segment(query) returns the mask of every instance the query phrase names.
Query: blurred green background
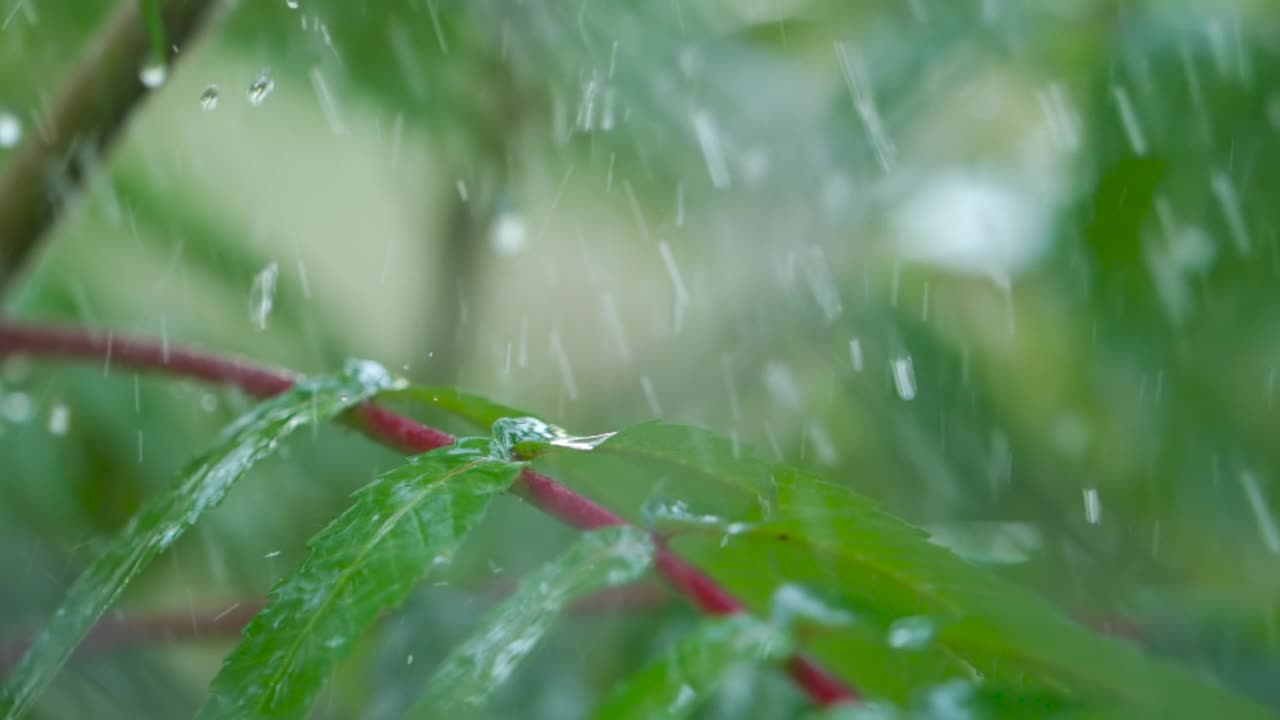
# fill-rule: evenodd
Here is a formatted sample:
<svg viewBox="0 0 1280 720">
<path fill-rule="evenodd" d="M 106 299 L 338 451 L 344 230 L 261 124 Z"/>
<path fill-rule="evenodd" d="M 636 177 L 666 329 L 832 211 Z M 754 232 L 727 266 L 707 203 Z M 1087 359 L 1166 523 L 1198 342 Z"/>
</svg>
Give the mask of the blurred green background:
<svg viewBox="0 0 1280 720">
<path fill-rule="evenodd" d="M 141 108 L 5 298 L 8 315 L 160 337 L 319 373 L 352 356 L 372 358 L 417 382 L 453 385 L 540 413 L 578 433 L 599 433 L 652 417 L 703 425 L 849 485 L 1082 617 L 1138 628 L 1143 644 L 1197 671 L 1280 707 L 1280 481 L 1280 411 L 1280 15 L 1269 2 L 690 0 L 654 3 L 475 0 L 248 0 L 226 3 Z M 236 393 L 104 367 L 69 367 L 11 356 L 0 369 L 0 643 L 37 624 L 97 546 L 250 401 Z M 304 540 L 344 507 L 347 495 L 397 458 L 338 428 L 296 439 L 128 593 L 123 608 L 207 614 L 260 596 L 300 559 Z M 425 588 L 348 662 L 317 716 L 394 718 L 438 659 L 518 575 L 562 548 L 572 533 L 513 499 L 503 499 L 443 587 Z M 666 608 L 570 618 L 508 688 L 494 716 L 575 718 L 695 620 L 678 601 Z M 39 709 L 44 717 L 182 717 L 194 711 L 231 638 L 115 649 L 74 662 Z M 0 0 L 0 173 L 116 5 L 105 0 Z M 567 468 L 570 483 L 635 519 L 645 498 L 689 495 L 681 477 L 645 472 L 590 477 Z M 804 705 L 782 679 L 766 673 L 729 682 L 706 717 L 777 717 Z"/>
</svg>

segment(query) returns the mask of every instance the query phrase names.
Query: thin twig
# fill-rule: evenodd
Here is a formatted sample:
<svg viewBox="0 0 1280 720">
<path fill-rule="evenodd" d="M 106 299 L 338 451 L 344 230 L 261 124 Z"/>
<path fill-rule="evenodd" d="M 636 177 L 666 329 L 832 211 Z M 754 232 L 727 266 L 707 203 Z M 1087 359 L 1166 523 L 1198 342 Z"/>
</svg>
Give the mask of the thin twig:
<svg viewBox="0 0 1280 720">
<path fill-rule="evenodd" d="M 240 360 L 226 359 L 189 348 L 165 346 L 144 339 L 97 334 L 90 331 L 44 327 L 13 323 L 0 323 L 0 355 L 16 353 L 101 360 L 109 355 L 113 364 L 233 385 L 250 394 L 263 397 L 281 393 L 293 384 L 296 376 L 285 371 L 254 366 Z M 516 493 L 545 512 L 576 528 L 589 529 L 625 524 L 625 520 L 600 505 L 539 472 L 526 468 L 520 475 Z M 675 554 L 659 539 L 656 566 L 675 589 L 708 615 L 728 615 L 743 611 L 743 605 L 719 584 Z M 368 403 L 358 407 L 361 428 L 372 438 L 404 452 L 423 452 L 452 444 L 453 436 Z M 819 706 L 857 700 L 857 693 L 806 656 L 794 655 L 786 664 L 788 674 Z"/>
<path fill-rule="evenodd" d="M 0 179 L 0 290 L 6 287 L 46 231 L 55 223 L 60 207 L 106 154 L 127 118 L 149 91 L 139 79 L 139 70 L 153 51 L 140 0 L 124 0 L 78 64 L 47 115 L 41 116 Z M 169 64 L 195 38 L 217 0 L 157 0 L 163 23 Z"/>
</svg>

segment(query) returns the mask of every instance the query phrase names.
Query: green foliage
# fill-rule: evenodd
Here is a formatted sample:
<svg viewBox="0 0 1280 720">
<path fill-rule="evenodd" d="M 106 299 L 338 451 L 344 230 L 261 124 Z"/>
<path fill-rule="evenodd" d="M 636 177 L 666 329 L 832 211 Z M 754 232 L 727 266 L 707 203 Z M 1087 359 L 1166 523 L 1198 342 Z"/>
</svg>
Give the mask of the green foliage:
<svg viewBox="0 0 1280 720">
<path fill-rule="evenodd" d="M 218 505 L 235 483 L 297 429 L 334 417 L 391 385 L 384 370 L 370 363 L 353 363 L 346 374 L 338 377 L 303 380 L 286 393 L 258 406 L 226 429 L 214 448 L 185 468 L 169 491 L 147 503 L 69 588 L 64 599 L 16 669 L 7 677 L 0 709 L 7 720 L 21 716 L 51 680 L 92 627 L 128 585 L 154 558 L 174 544 L 205 512 Z"/>
<path fill-rule="evenodd" d="M 464 718 L 477 712 L 536 648 L 552 624 L 569 603 L 594 591 L 631 582 L 647 570 L 652 560 L 653 546 L 647 533 L 628 527 L 616 527 L 587 533 L 563 554 L 524 578 L 515 594 L 492 611 L 466 641 L 443 660 L 431 679 L 422 698 L 409 716 Z"/>
<path fill-rule="evenodd" d="M 778 627 L 746 615 L 739 615 L 728 618 L 708 620 L 676 644 L 664 659 L 642 670 L 624 684 L 594 715 L 599 720 L 614 720 L 652 718 L 684 718 L 690 716 L 709 699 L 729 671 L 742 665 L 779 661 L 791 652 L 791 641 Z"/>
<path fill-rule="evenodd" d="M 200 715 L 205 718 L 272 718 L 305 717 L 315 697 L 336 664 L 382 613 L 398 606 L 417 582 L 434 568 L 446 567 L 467 535 L 483 517 L 492 498 L 507 489 L 521 465 L 493 455 L 488 440 L 472 439 L 412 458 L 408 464 L 383 475 L 358 493 L 353 506 L 311 540 L 308 560 L 271 592 L 270 603 L 245 630 L 245 637 L 213 683 L 209 701 Z"/>
<path fill-rule="evenodd" d="M 698 428 L 651 423 L 621 431 L 591 453 L 592 460 L 658 463 L 685 471 L 686 483 L 675 487 L 675 497 L 688 497 L 697 481 L 718 488 L 718 507 L 754 507 L 738 514 L 706 513 L 693 503 L 657 501 L 645 505 L 645 519 L 656 529 L 677 534 L 674 544 L 762 611 L 784 584 L 800 582 L 838 594 L 861 619 L 854 628 L 833 628 L 817 634 L 816 650 L 868 691 L 900 697 L 920 687 L 928 679 L 973 674 L 1064 691 L 1076 697 L 1126 704 L 1149 713 L 1234 706 L 1243 717 L 1258 709 L 1140 653 L 1128 644 L 1105 639 L 1065 618 L 1062 613 L 1028 591 L 962 559 L 931 541 L 926 533 L 880 510 L 874 503 L 843 486 L 821 481 L 809 473 L 760 461 L 751 448 L 739 447 Z"/>
</svg>

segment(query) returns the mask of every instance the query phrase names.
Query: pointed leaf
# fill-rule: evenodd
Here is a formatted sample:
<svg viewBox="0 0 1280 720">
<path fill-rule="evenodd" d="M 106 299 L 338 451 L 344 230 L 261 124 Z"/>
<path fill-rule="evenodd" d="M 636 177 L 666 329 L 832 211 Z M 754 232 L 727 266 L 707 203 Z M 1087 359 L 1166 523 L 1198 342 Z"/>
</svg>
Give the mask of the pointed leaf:
<svg viewBox="0 0 1280 720">
<path fill-rule="evenodd" d="M 213 449 L 185 468 L 171 489 L 145 504 L 95 561 L 73 582 L 61 604 L 7 680 L 0 707 L 6 720 L 21 716 L 46 686 L 103 613 L 127 586 L 155 557 L 173 544 L 204 512 L 216 506 L 231 488 L 253 465 L 271 453 L 284 438 L 301 427 L 331 418 L 391 385 L 390 377 L 382 368 L 371 363 L 355 363 L 341 376 L 300 381 L 293 389 L 263 403 L 235 421 L 222 434 Z"/>
<path fill-rule="evenodd" d="M 384 610 L 397 607 L 433 566 L 447 564 L 472 528 L 481 521 L 491 500 L 509 487 L 522 466 L 493 456 L 488 439 L 470 439 L 411 458 L 408 464 L 388 472 L 358 492 L 354 505 L 312 539 L 308 559 L 271 592 L 269 605 L 246 627 L 244 640 L 229 657 L 214 682 L 201 718 L 303 718 L 334 667 Z"/>
<path fill-rule="evenodd" d="M 597 590 L 633 581 L 643 574 L 652 562 L 654 547 L 648 534 L 634 527 L 620 526 L 587 533 L 567 551 L 523 580 L 518 591 L 493 611 L 467 641 L 450 653 L 433 675 L 421 700 L 409 717 L 464 717 L 479 710 L 525 658 L 532 653 L 562 610 L 575 599 Z"/>
<path fill-rule="evenodd" d="M 615 720 L 689 717 L 710 695 L 731 669 L 743 663 L 761 663 L 779 661 L 791 653 L 791 640 L 775 626 L 744 613 L 725 618 L 704 621 L 693 633 L 679 641 L 664 660 L 648 667 L 629 679 L 594 715 L 599 720 Z"/>
<path fill-rule="evenodd" d="M 495 403 L 481 396 L 466 393 L 454 387 L 440 386 L 410 386 L 386 394 L 386 398 L 402 398 L 433 407 L 439 407 L 456 415 L 479 427 L 487 429 L 500 419 L 512 417 L 533 417 L 532 413 Z"/>
<path fill-rule="evenodd" d="M 767 513 L 773 504 L 772 466 L 758 458 L 751 450 L 700 428 L 657 422 L 649 422 L 623 429 L 593 445 L 590 452 L 559 452 L 549 458 L 557 475 L 565 477 L 574 487 L 633 522 L 647 525 L 646 506 L 655 503 L 681 501 L 707 514 L 730 516 L 738 519 Z"/>
<path fill-rule="evenodd" d="M 923 532 L 877 509 L 872 502 L 845 488 L 781 467 L 775 474 L 779 497 L 774 520 L 738 525 L 731 536 L 708 538 L 705 534 L 676 538 L 675 545 L 754 606 L 763 602 L 780 582 L 797 582 L 841 593 L 855 609 L 864 609 L 872 618 L 898 618 L 888 626 L 883 652 L 911 653 L 935 646 L 988 677 L 1064 690 L 1083 699 L 1126 704 L 1148 713 L 1227 712 L 1237 717 L 1261 716 L 1262 710 L 1247 700 L 1198 679 L 1127 644 L 1101 636 L 1069 620 L 1061 612 L 1023 587 L 1012 584 L 932 543 Z M 869 660 L 864 657 L 861 665 L 841 664 L 863 688 L 859 671 Z M 825 647 L 840 659 L 841 648 Z"/>
</svg>

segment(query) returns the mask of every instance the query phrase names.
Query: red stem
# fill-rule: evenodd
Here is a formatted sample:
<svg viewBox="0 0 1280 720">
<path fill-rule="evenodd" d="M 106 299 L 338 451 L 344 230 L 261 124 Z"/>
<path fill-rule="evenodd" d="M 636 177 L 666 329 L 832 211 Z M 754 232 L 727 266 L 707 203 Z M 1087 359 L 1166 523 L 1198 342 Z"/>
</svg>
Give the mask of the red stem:
<svg viewBox="0 0 1280 720">
<path fill-rule="evenodd" d="M 99 621 L 77 649 L 77 655 L 83 656 L 123 645 L 134 645 L 237 636 L 265 604 L 260 598 L 240 602 L 223 609 L 180 612 L 169 610 L 154 613 L 112 614 Z M 568 610 L 575 615 L 630 610 L 648 610 L 662 607 L 669 602 L 670 594 L 663 586 L 652 582 L 642 582 L 599 590 L 574 602 Z M 30 645 L 30 632 L 0 643 L 0 677 L 19 661 Z M 496 599 L 506 598 L 516 589 L 515 583 L 493 588 L 490 594 Z"/>
<path fill-rule="evenodd" d="M 261 367 L 243 361 L 218 357 L 188 348 L 174 347 L 139 338 L 123 337 L 77 329 L 65 329 L 0 322 L 0 354 L 19 353 L 98 360 L 121 365 L 234 386 L 251 395 L 268 397 L 290 389 L 297 376 L 287 371 Z M 515 491 L 530 503 L 573 527 L 589 529 L 625 524 L 624 519 L 540 472 L 525 468 Z M 672 586 L 708 615 L 727 615 L 743 611 L 743 605 L 712 579 L 676 555 L 659 538 L 656 565 Z M 363 430 L 373 438 L 402 452 L 424 452 L 454 443 L 453 436 L 367 402 L 357 409 Z M 806 656 L 796 654 L 787 663 L 788 675 L 820 706 L 857 700 L 857 693 Z"/>
</svg>

